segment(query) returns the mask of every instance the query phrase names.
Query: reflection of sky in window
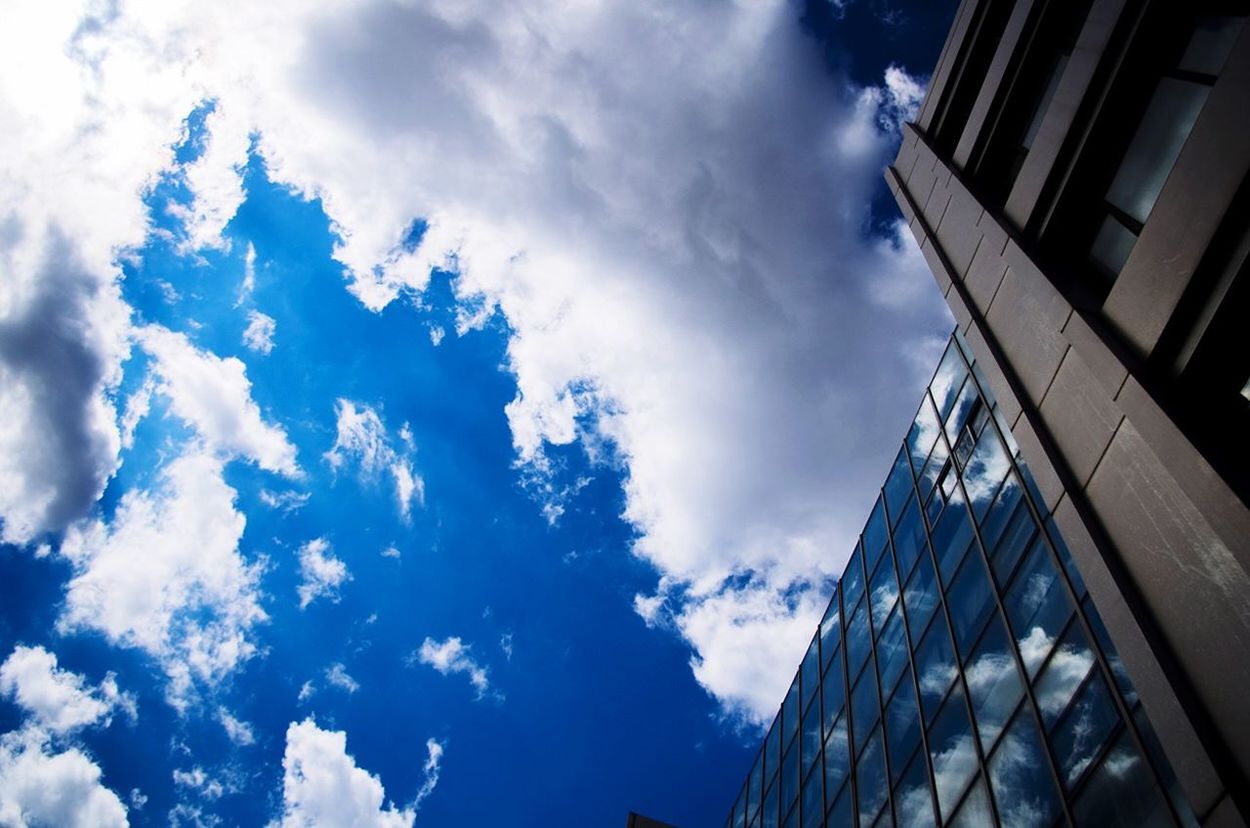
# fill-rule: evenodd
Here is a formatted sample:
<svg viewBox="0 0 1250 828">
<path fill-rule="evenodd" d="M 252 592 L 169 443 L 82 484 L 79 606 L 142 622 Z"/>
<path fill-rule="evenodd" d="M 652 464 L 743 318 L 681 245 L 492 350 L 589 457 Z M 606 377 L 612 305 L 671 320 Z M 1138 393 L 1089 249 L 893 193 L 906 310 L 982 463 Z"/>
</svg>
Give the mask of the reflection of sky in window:
<svg viewBox="0 0 1250 828">
<path fill-rule="evenodd" d="M 1008 646 L 1007 638 L 1000 621 L 995 619 L 965 669 L 965 674 L 983 748 L 989 748 L 1012 713 L 1023 693 L 1023 686 Z"/>
<path fill-rule="evenodd" d="M 935 824 L 927 776 L 927 770 L 923 755 L 917 754 L 907 769 L 904 779 L 895 793 L 895 806 L 898 817 L 898 824 L 904 826 L 931 826 Z"/>
<path fill-rule="evenodd" d="M 1038 681 L 1034 691 L 1044 720 L 1051 727 L 1056 717 L 1063 711 L 1076 688 L 1088 673 L 1095 660 L 1088 647 L 1077 636 L 1069 635 L 1055 652 Z M 1054 641 L 1036 626 L 1027 637 L 1018 642 L 1022 658 L 1026 665 L 1041 662 L 1053 647 Z"/>
<path fill-rule="evenodd" d="M 964 705 L 963 694 L 957 689 L 951 695 L 936 719 L 929 735 L 929 744 L 937 796 L 943 819 L 947 819 L 977 768 L 977 759 L 970 725 Z"/>
<path fill-rule="evenodd" d="M 1045 750 L 1030 712 L 1026 707 L 1017 715 L 989 761 L 989 773 L 1002 824 L 1008 828 L 1043 828 L 1052 824 L 1057 814 L 1058 804 L 1052 780 L 1046 765 Z"/>
</svg>

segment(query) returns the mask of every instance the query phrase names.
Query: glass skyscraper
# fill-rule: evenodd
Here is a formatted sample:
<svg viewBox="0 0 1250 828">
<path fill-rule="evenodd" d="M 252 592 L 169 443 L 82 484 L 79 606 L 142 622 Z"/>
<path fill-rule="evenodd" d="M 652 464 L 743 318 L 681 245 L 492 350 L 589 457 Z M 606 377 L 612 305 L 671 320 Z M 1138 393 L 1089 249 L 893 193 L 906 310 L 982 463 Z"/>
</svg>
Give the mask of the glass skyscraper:
<svg viewBox="0 0 1250 828">
<path fill-rule="evenodd" d="M 949 344 L 826 611 L 729 814 L 726 828 L 798 828 L 899 825 L 1119 826 L 1190 825 L 1195 820 L 1134 690 L 976 362 L 957 331 Z"/>
</svg>

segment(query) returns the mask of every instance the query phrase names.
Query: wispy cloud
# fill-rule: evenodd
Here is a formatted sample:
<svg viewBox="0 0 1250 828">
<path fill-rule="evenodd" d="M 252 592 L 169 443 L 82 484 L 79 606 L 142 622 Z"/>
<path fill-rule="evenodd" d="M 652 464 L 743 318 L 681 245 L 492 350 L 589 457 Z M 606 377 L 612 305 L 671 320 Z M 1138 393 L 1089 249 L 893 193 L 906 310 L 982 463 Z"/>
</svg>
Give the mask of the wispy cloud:
<svg viewBox="0 0 1250 828">
<path fill-rule="evenodd" d="M 425 499 L 424 479 L 415 471 L 412 454 L 416 450 L 406 423 L 401 429 L 400 435 L 406 449 L 402 453 L 394 449 L 385 426 L 379 414 L 372 408 L 341 398 L 336 401 L 336 438 L 332 448 L 323 455 L 336 472 L 351 461 L 356 463 L 363 480 L 374 481 L 383 473 L 389 474 L 393 479 L 399 512 L 404 521 L 409 520 L 412 504 L 424 505 Z"/>
<path fill-rule="evenodd" d="M 423 642 L 419 649 L 413 654 L 418 662 L 432 667 L 444 676 L 456 673 L 464 673 L 474 688 L 479 699 L 484 697 L 491 689 L 487 668 L 479 664 L 471 655 L 471 646 L 463 643 L 459 637 L 452 636 L 440 642 L 428 637 Z"/>
</svg>

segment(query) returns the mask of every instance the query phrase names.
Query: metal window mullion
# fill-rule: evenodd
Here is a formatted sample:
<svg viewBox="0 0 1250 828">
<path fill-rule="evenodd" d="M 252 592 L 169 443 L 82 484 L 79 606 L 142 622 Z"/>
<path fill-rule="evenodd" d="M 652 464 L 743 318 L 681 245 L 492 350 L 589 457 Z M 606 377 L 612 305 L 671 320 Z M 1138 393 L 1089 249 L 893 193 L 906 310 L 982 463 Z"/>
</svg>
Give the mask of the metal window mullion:
<svg viewBox="0 0 1250 828">
<path fill-rule="evenodd" d="M 836 593 L 840 608 L 838 615 L 842 644 L 841 673 L 844 685 L 843 710 L 846 718 L 848 759 L 848 776 L 844 787 L 851 797 L 852 816 L 858 825 L 857 757 L 854 741 L 852 700 L 850 683 L 849 642 L 848 636 L 850 620 L 846 612 L 845 597 L 840 576 Z M 863 554 L 859 558 L 861 571 L 865 569 L 863 565 Z M 858 551 L 862 551 L 862 544 L 857 541 Z M 852 562 L 856 559 L 853 551 L 851 558 Z M 860 600 L 868 600 L 865 596 Z M 869 626 L 872 618 L 868 618 Z M 865 585 L 865 595 L 868 589 Z"/>
</svg>

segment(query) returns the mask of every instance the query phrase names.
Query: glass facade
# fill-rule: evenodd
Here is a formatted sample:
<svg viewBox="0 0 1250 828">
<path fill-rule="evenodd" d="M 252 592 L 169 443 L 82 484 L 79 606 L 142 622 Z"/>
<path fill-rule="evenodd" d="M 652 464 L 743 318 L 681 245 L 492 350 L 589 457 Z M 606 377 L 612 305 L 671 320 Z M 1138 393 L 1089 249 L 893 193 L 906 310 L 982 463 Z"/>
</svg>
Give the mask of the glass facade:
<svg viewBox="0 0 1250 828">
<path fill-rule="evenodd" d="M 948 346 L 827 609 L 727 819 L 726 828 L 814 828 L 818 826 L 1140 826 L 1196 824 L 1078 573 L 967 348 L 957 333 Z"/>
</svg>

